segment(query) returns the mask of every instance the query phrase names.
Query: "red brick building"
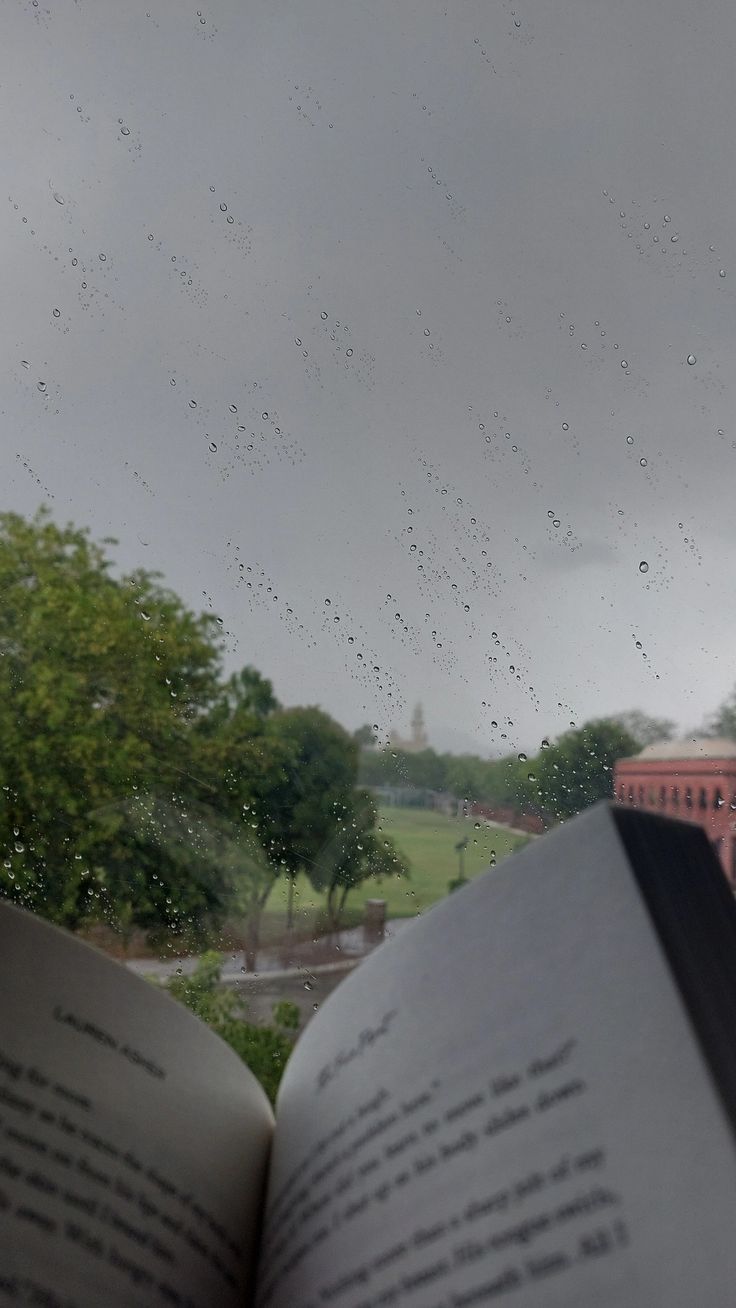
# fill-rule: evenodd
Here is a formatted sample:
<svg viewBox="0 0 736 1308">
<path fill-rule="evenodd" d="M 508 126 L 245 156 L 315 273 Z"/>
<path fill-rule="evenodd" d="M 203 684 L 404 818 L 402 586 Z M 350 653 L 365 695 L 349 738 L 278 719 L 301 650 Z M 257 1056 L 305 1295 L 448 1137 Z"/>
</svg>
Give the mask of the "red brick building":
<svg viewBox="0 0 736 1308">
<path fill-rule="evenodd" d="M 614 772 L 614 798 L 625 804 L 695 822 L 704 828 L 719 858 L 730 884 L 736 891 L 736 741 L 724 739 L 695 738 L 687 741 L 663 742 L 647 746 L 637 756 L 618 760 Z"/>
</svg>

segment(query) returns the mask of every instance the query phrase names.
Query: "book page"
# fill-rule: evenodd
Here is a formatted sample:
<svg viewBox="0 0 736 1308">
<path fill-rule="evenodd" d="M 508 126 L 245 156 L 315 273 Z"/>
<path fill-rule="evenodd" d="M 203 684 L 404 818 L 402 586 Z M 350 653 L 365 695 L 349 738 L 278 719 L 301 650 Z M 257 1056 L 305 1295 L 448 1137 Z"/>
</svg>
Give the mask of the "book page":
<svg viewBox="0 0 736 1308">
<path fill-rule="evenodd" d="M 129 1308 L 130 1304 L 179 1308 L 242 1307 L 251 1299 L 254 1253 L 273 1118 L 264 1092 L 235 1054 L 184 1008 L 111 960 L 33 917 L 0 902 L 0 1305 L 42 1305 L 46 1308 Z"/>
<path fill-rule="evenodd" d="M 607 809 L 600 806 L 446 900 L 363 963 L 326 1003 L 292 1056 L 280 1094 L 259 1271 L 257 1308 L 380 1308 L 463 1308 L 490 1303 L 520 1308 L 648 1308 L 732 1303 L 736 1258 L 731 1226 L 736 1204 L 736 1152 L 731 1134 Z"/>
</svg>

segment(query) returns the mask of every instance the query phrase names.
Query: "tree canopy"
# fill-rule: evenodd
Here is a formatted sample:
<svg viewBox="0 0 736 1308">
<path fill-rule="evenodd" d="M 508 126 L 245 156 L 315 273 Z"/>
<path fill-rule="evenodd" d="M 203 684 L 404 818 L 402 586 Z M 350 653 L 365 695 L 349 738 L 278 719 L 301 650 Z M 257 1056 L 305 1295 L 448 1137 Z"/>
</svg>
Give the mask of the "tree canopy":
<svg viewBox="0 0 736 1308">
<path fill-rule="evenodd" d="M 250 665 L 223 680 L 220 633 L 215 619 L 193 613 L 149 571 L 115 577 L 107 550 L 82 529 L 57 526 L 43 510 L 30 522 L 15 514 L 0 514 L 0 748 L 2 893 L 71 928 L 101 917 L 126 928 L 164 926 L 174 931 L 217 920 L 234 908 L 256 920 L 278 875 L 311 874 L 319 856 L 352 815 L 356 800 L 358 744 L 319 707 L 281 708 L 269 681 Z"/>
<path fill-rule="evenodd" d="M 126 856 L 122 816 L 109 806 L 123 796 L 186 785 L 192 764 L 190 725 L 209 710 L 217 686 L 220 652 L 213 619 L 193 615 L 152 573 L 138 571 L 116 581 L 104 551 L 83 529 L 56 526 L 43 511 L 31 523 L 14 514 L 0 514 L 0 775 L 5 799 L 0 816 L 0 839 L 4 847 L 4 890 L 53 919 L 75 925 L 91 911 L 102 884 L 104 864 Z"/>
</svg>

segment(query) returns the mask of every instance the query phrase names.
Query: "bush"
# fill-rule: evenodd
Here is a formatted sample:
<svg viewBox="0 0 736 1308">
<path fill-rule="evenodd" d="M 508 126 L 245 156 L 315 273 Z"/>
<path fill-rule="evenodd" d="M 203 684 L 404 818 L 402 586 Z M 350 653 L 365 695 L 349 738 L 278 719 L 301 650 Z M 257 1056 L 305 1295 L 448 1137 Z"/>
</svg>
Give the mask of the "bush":
<svg viewBox="0 0 736 1308">
<path fill-rule="evenodd" d="M 255 1075 L 273 1104 L 284 1069 L 292 1048 L 299 1022 L 299 1007 L 289 1001 L 280 1001 L 273 1006 L 274 1026 L 260 1026 L 247 1022 L 242 1015 L 241 1001 L 236 993 L 221 986 L 220 981 L 223 959 L 215 950 L 202 955 L 194 973 L 188 976 L 174 976 L 168 983 L 169 993 L 209 1026 L 230 1046 Z"/>
</svg>

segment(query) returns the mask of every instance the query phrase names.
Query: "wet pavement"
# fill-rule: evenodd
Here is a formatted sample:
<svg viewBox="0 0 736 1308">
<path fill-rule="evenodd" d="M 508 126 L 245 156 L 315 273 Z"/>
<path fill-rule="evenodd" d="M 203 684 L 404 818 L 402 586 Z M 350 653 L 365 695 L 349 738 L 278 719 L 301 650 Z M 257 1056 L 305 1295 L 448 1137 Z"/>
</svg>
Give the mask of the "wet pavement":
<svg viewBox="0 0 736 1308">
<path fill-rule="evenodd" d="M 385 939 L 396 937 L 412 918 L 391 920 L 386 925 L 384 938 L 378 938 L 368 934 L 362 926 L 336 932 L 310 940 L 297 940 L 263 948 L 258 951 L 257 966 L 254 972 L 247 972 L 244 953 L 240 951 L 225 953 L 221 977 L 223 981 L 241 980 L 258 975 L 295 970 L 301 972 L 307 972 L 330 965 L 344 965 L 360 960 Z M 197 955 L 164 960 L 148 958 L 127 960 L 125 965 L 135 972 L 162 980 L 176 974 L 188 975 L 195 971 L 198 961 Z"/>
</svg>

